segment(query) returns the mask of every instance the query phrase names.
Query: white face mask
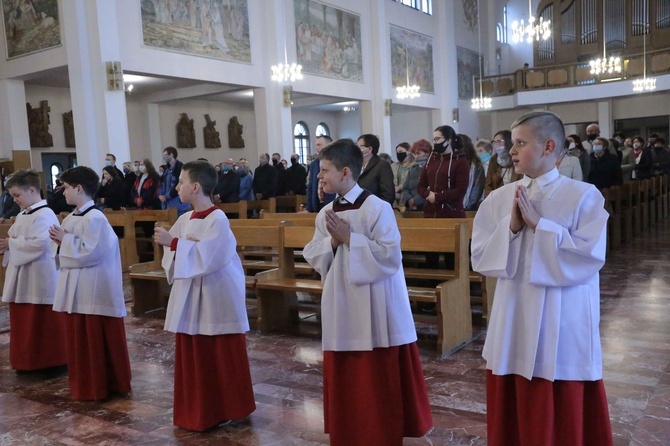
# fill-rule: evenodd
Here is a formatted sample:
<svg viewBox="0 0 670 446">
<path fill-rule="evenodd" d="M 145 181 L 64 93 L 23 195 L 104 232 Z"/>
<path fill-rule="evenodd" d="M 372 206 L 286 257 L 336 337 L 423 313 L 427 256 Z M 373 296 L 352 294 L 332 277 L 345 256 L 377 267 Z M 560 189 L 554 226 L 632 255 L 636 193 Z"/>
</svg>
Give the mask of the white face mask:
<svg viewBox="0 0 670 446">
<path fill-rule="evenodd" d="M 568 149 L 571 151 L 576 148 L 576 145 L 573 141 L 571 144 L 570 142 Z"/>
<path fill-rule="evenodd" d="M 637 142 L 636 141 L 633 145 L 633 148 L 637 149 L 641 147 L 641 143 Z"/>
<path fill-rule="evenodd" d="M 593 150 L 595 153 L 599 153 L 603 151 L 603 146 L 601 145 L 594 145 L 593 148 Z"/>
<path fill-rule="evenodd" d="M 133 169 L 135 172 L 139 171 L 139 167 L 138 165 L 135 165 L 134 164 Z"/>
<path fill-rule="evenodd" d="M 146 166 L 142 165 L 139 166 L 139 170 L 141 173 L 145 173 L 146 169 Z"/>
</svg>

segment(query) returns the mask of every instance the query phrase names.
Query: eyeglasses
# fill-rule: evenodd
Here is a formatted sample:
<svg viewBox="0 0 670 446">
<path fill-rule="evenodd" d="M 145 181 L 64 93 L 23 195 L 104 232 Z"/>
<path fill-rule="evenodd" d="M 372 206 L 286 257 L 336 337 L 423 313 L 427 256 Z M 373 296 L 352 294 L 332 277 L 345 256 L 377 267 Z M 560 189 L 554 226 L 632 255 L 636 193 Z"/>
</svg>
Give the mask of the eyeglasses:
<svg viewBox="0 0 670 446">
<path fill-rule="evenodd" d="M 503 145 L 505 144 L 505 140 L 504 139 L 500 139 L 498 140 L 494 140 L 491 142 L 495 145 Z"/>
<path fill-rule="evenodd" d="M 361 150 L 364 150 L 366 148 L 371 146 L 359 145 L 358 144 L 358 148 Z"/>
<path fill-rule="evenodd" d="M 445 138 L 443 137 L 434 137 L 433 140 L 434 143 L 438 143 L 445 140 Z"/>
</svg>

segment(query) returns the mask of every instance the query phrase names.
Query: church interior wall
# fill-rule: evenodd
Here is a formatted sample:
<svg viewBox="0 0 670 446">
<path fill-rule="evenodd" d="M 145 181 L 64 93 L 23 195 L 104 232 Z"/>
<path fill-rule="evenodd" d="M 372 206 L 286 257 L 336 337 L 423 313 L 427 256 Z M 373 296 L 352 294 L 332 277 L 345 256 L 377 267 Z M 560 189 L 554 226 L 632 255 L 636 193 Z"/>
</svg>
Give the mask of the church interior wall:
<svg viewBox="0 0 670 446">
<path fill-rule="evenodd" d="M 383 148 L 386 153 L 387 151 L 396 161 L 395 148 L 400 142 L 407 142 L 411 145 L 414 142 L 420 139 L 426 139 L 432 143 L 433 132 L 431 110 L 408 107 L 394 107 L 391 119 L 391 139 L 392 147 Z"/>
<path fill-rule="evenodd" d="M 314 145 L 316 137 L 316 127 L 321 123 L 325 123 L 330 131 L 330 135 L 334 140 L 341 138 L 340 123 L 340 117 L 343 113 L 339 112 L 320 110 L 313 107 L 300 107 L 302 108 L 292 109 L 292 125 L 294 126 L 301 121 L 306 124 L 309 132 L 311 153 L 315 153 Z M 273 148 L 267 148 L 271 152 L 280 151 Z M 281 153 L 286 153 L 293 152 L 292 150 L 285 150 Z"/>
</svg>

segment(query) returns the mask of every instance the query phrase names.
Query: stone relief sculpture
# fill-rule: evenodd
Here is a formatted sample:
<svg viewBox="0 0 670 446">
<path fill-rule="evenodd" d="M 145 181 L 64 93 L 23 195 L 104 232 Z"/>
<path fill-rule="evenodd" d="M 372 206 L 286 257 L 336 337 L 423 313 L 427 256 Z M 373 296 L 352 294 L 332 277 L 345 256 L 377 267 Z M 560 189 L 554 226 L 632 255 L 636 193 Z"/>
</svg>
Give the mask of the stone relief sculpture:
<svg viewBox="0 0 670 446">
<path fill-rule="evenodd" d="M 63 120 L 65 140 L 65 146 L 68 148 L 76 148 L 75 137 L 74 125 L 73 118 L 73 113 L 74 112 L 70 111 L 63 114 Z"/>
<path fill-rule="evenodd" d="M 233 116 L 230 120 L 228 126 L 229 148 L 244 148 L 245 146 L 244 140 L 242 137 L 243 130 L 243 126 L 238 121 L 237 116 Z"/>
<path fill-rule="evenodd" d="M 205 148 L 221 148 L 221 143 L 218 130 L 216 132 L 216 121 L 212 121 L 209 114 L 204 114 L 207 123 L 203 130 L 204 134 Z"/>
<path fill-rule="evenodd" d="M 180 148 L 196 148 L 196 141 L 194 125 L 194 119 L 189 119 L 187 113 L 181 113 L 181 117 L 177 125 L 177 146 Z"/>
<path fill-rule="evenodd" d="M 48 101 L 42 100 L 39 108 L 34 108 L 28 103 L 26 104 L 28 121 L 30 143 L 31 147 L 53 147 L 53 138 L 49 131 L 50 118 L 49 117 L 50 108 L 48 105 Z"/>
</svg>

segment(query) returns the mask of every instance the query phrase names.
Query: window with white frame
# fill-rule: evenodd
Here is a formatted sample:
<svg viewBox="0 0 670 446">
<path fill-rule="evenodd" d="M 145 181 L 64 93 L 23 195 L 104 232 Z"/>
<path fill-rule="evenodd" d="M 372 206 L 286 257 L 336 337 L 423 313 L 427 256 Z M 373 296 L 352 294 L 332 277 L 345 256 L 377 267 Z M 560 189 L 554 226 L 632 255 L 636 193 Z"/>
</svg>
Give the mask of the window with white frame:
<svg viewBox="0 0 670 446">
<path fill-rule="evenodd" d="M 310 152 L 310 148 L 309 133 L 307 126 L 303 121 L 299 121 L 294 128 L 294 153 L 299 154 L 299 162 L 303 164 L 307 163 L 308 156 Z"/>
<path fill-rule="evenodd" d="M 425 13 L 431 15 L 432 15 L 432 0 L 392 0 L 402 4 Z"/>
<path fill-rule="evenodd" d="M 329 127 L 324 123 L 322 122 L 318 124 L 316 128 L 315 133 L 316 138 L 323 136 L 331 136 L 330 133 Z"/>
</svg>

